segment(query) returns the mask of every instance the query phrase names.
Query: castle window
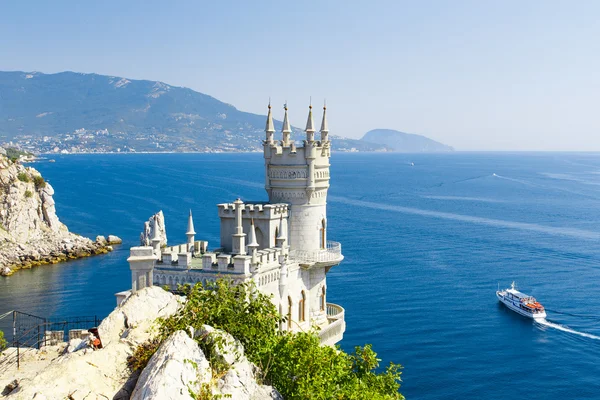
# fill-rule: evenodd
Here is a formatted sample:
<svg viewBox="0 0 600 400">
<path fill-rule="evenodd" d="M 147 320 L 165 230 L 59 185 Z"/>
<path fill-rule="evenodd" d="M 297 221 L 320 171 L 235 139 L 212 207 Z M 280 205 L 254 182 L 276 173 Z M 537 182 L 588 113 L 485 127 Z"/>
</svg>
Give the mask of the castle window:
<svg viewBox="0 0 600 400">
<path fill-rule="evenodd" d="M 279 235 L 279 231 L 278 227 L 275 228 L 275 232 L 273 246 L 275 246 L 277 242 L 277 238 Z"/>
<path fill-rule="evenodd" d="M 304 322 L 305 320 L 305 310 L 306 298 L 304 290 L 303 292 L 302 290 L 301 295 L 302 297 L 299 303 L 299 318 L 298 318 L 300 322 Z"/>
<path fill-rule="evenodd" d="M 323 286 L 322 289 L 320 296 L 320 309 L 321 311 L 325 311 L 326 305 L 326 301 L 325 297 L 326 291 L 325 286 Z"/>
<path fill-rule="evenodd" d="M 292 326 L 292 300 L 290 296 L 288 296 L 288 309 L 287 320 L 288 330 L 291 330 Z"/>
</svg>

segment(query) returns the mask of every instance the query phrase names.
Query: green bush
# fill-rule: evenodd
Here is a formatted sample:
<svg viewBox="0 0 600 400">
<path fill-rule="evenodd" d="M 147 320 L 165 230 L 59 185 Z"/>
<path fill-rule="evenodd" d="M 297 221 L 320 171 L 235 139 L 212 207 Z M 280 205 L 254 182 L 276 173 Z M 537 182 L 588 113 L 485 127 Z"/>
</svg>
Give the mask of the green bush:
<svg viewBox="0 0 600 400">
<path fill-rule="evenodd" d="M 270 298 L 258 291 L 252 283 L 234 284 L 227 280 L 220 280 L 215 283 L 209 283 L 204 287 L 199 283 L 192 287 L 180 287 L 188 299 L 184 307 L 176 314 L 166 319 L 159 320 L 159 334 L 157 339 L 139 347 L 128 364 L 134 369 L 143 368 L 165 338 L 177 330 L 187 331 L 189 326 L 199 329 L 204 323 L 230 333 L 244 346 L 246 356 L 260 368 L 263 374 L 258 379 L 277 388 L 285 399 L 404 399 L 398 391 L 400 387 L 400 366 L 392 363 L 382 372 L 377 372 L 380 361 L 370 345 L 355 348 L 355 352 L 349 354 L 336 347 L 321 346 L 316 332 L 306 333 L 278 332 L 278 324 L 282 321 Z M 210 355 L 211 350 L 198 338 L 200 345 L 215 371 L 214 361 Z"/>
<path fill-rule="evenodd" d="M 25 198 L 30 198 L 34 195 L 33 194 L 30 190 L 26 190 L 24 194 L 25 196 Z"/>
<path fill-rule="evenodd" d="M 26 183 L 30 182 L 30 180 L 28 174 L 24 172 L 19 172 L 17 176 L 18 180 Z"/>
<path fill-rule="evenodd" d="M 46 184 L 46 183 L 44 179 L 41 175 L 35 175 L 33 179 L 36 189 L 40 189 L 45 188 Z"/>
<path fill-rule="evenodd" d="M 2 351 L 7 348 L 8 343 L 7 342 L 4 337 L 4 334 L 1 330 L 0 333 L 0 351 Z"/>
</svg>

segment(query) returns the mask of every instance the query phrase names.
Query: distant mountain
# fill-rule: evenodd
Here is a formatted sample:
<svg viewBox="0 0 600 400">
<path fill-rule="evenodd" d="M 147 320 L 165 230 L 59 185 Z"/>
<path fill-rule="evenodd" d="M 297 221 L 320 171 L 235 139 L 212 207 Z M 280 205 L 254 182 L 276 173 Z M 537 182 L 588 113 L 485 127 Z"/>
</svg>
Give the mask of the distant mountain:
<svg viewBox="0 0 600 400">
<path fill-rule="evenodd" d="M 375 129 L 366 133 L 360 140 L 367 143 L 372 143 L 386 146 L 391 149 L 390 151 L 411 153 L 430 152 L 446 152 L 455 150 L 452 147 L 438 142 L 421 135 L 411 134 L 389 129 Z"/>
<path fill-rule="evenodd" d="M 129 79 L 119 77 L 69 72 L 46 74 L 35 72 L 0 72 L 0 135 L 6 142 L 15 139 L 29 149 L 76 151 L 113 151 L 117 148 L 124 151 L 253 151 L 262 149 L 266 116 L 243 112 L 208 95 L 185 88 L 172 86 L 161 82 Z M 383 146 L 349 139 L 340 144 L 349 149 L 370 150 L 382 149 Z M 292 137 L 300 141 L 305 136 L 301 130 L 296 129 Z M 276 122 L 276 129 L 281 127 L 281 122 Z"/>
</svg>

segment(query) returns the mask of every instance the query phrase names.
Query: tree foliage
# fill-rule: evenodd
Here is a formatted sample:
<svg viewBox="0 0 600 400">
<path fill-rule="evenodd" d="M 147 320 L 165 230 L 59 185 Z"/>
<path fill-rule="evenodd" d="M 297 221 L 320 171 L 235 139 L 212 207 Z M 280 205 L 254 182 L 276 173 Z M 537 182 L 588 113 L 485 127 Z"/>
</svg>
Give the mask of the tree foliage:
<svg viewBox="0 0 600 400">
<path fill-rule="evenodd" d="M 0 330 L 0 351 L 6 349 L 8 344 L 4 337 L 4 335 L 3 331 Z"/>
<path fill-rule="evenodd" d="M 316 332 L 304 333 L 279 332 L 278 326 L 282 321 L 275 307 L 267 296 L 256 289 L 253 283 L 234 284 L 226 279 L 204 285 L 199 283 L 194 286 L 181 288 L 187 298 L 185 306 L 176 314 L 168 318 L 159 320 L 159 339 L 138 348 L 130 365 L 140 368 L 144 366 L 163 340 L 178 330 L 188 331 L 189 326 L 199 329 L 205 324 L 224 330 L 239 340 L 244 347 L 246 356 L 259 367 L 263 375 L 259 377 L 264 383 L 273 385 L 286 399 L 404 399 L 398 391 L 400 387 L 400 366 L 392 363 L 383 371 L 378 371 L 380 361 L 370 345 L 356 348 L 350 355 L 337 347 L 321 346 Z"/>
</svg>

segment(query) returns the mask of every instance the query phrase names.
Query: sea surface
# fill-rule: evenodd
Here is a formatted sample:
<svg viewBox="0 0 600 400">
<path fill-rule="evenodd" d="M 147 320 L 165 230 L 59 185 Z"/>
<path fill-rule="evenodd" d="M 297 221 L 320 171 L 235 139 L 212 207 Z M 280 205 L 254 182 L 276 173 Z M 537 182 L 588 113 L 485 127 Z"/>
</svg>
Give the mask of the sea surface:
<svg viewBox="0 0 600 400">
<path fill-rule="evenodd" d="M 600 399 L 600 154 L 574 153 L 462 153 L 427 155 L 334 153 L 331 162 L 331 185 L 328 201 L 328 238 L 342 243 L 345 260 L 328 274 L 328 301 L 342 305 L 346 311 L 347 332 L 340 346 L 349 352 L 357 345 L 372 343 L 384 365 L 391 361 L 404 365 L 401 391 L 409 399 Z M 34 165 L 55 188 L 58 217 L 74 232 L 91 237 L 116 233 L 125 242 L 111 254 L 18 272 L 10 278 L 0 278 L 0 314 L 15 309 L 42 316 L 107 315 L 115 305 L 114 293 L 131 287 L 127 258 L 129 246 L 137 245 L 143 222 L 160 209 L 165 213 L 169 243 L 184 242 L 188 211 L 193 210 L 197 239 L 208 239 L 210 247 L 218 247 L 219 223 L 216 204 L 236 199 L 265 200 L 263 159 L 260 154 L 137 154 L 129 155 L 57 155 L 55 163 L 41 162 Z M 498 304 L 494 291 L 509 286 L 514 279 L 521 290 L 537 297 L 548 310 L 547 322 L 540 324 L 520 316 Z"/>
</svg>

